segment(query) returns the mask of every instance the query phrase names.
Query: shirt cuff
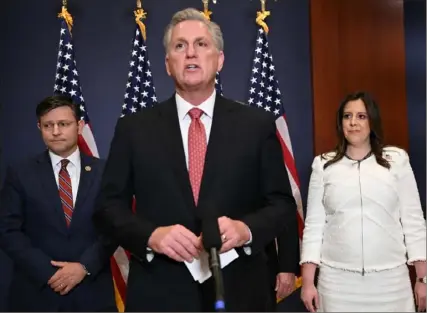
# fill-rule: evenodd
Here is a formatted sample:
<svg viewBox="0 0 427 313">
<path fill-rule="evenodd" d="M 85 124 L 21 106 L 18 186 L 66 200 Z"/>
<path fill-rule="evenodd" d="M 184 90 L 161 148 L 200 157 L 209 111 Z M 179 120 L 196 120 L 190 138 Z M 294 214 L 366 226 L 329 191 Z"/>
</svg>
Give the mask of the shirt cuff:
<svg viewBox="0 0 427 313">
<path fill-rule="evenodd" d="M 154 256 L 154 251 L 150 248 L 147 247 L 146 250 L 147 250 L 146 257 L 147 261 L 150 262 L 153 260 Z"/>
<path fill-rule="evenodd" d="M 252 251 L 250 245 L 252 242 L 252 234 L 250 229 L 248 226 L 248 229 L 250 236 L 249 240 L 247 241 L 243 247 L 243 251 L 244 251 L 246 255 L 251 255 Z"/>
<path fill-rule="evenodd" d="M 245 247 L 247 245 L 250 245 L 252 242 L 252 234 L 250 229 L 248 228 L 250 227 L 247 227 L 249 232 L 250 236 L 249 240 L 245 243 Z"/>
</svg>

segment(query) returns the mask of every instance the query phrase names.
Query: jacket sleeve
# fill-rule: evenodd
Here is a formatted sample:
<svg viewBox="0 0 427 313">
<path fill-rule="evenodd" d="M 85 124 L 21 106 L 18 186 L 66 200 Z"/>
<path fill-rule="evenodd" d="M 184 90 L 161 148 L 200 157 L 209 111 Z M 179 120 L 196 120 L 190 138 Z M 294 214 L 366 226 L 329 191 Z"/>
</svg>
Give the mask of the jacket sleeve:
<svg viewBox="0 0 427 313">
<path fill-rule="evenodd" d="M 109 262 L 110 258 L 113 254 L 117 247 L 118 246 L 113 244 L 105 245 L 103 241 L 97 241 L 91 246 L 87 248 L 81 256 L 79 262 L 85 266 L 91 277 L 95 277 L 104 267 L 109 266 Z"/>
<path fill-rule="evenodd" d="M 400 151 L 400 157 L 396 158 L 398 175 L 398 188 L 397 188 L 400 204 L 400 214 L 407 252 L 408 260 L 408 264 L 411 264 L 415 261 L 426 261 L 426 222 L 424 218 L 417 186 L 416 182 L 410 163 L 408 154 L 403 150 Z"/>
<path fill-rule="evenodd" d="M 300 258 L 300 247 L 298 231 L 298 222 L 293 225 L 288 225 L 288 228 L 277 237 L 278 273 L 292 273 L 299 277 L 300 274 L 300 268 L 299 264 Z M 297 214 L 297 212 L 294 213 Z"/>
<path fill-rule="evenodd" d="M 30 239 L 26 235 L 23 229 L 24 223 L 24 209 L 25 203 L 24 194 L 17 174 L 12 168 L 8 168 L 4 184 L 0 194 L 0 247 L 11 259 L 15 266 L 19 267 L 24 272 L 37 284 L 41 287 L 47 284 L 48 280 L 53 276 L 56 270 L 51 264 L 51 258 L 41 250 L 33 246 Z"/>
<path fill-rule="evenodd" d="M 141 261 L 146 260 L 147 246 L 149 238 L 157 226 L 147 219 L 136 216 L 132 211 L 132 204 L 134 192 L 132 168 L 132 149 L 128 129 L 130 121 L 126 117 L 119 120 L 116 126 L 115 133 L 111 144 L 109 156 L 106 163 L 101 183 L 100 191 L 97 198 L 95 212 L 93 218 L 94 224 L 101 236 L 105 245 L 117 244 L 127 250 L 135 256 Z"/>
<path fill-rule="evenodd" d="M 302 244 L 302 252 L 300 264 L 309 262 L 311 263 L 320 264 L 321 251 L 323 231 L 326 216 L 323 204 L 324 185 L 323 180 L 323 165 L 321 161 L 321 157 L 317 155 L 312 164 L 312 171 L 309 186 L 307 204 L 307 209 Z"/>
<path fill-rule="evenodd" d="M 109 266 L 110 259 L 113 254 L 118 247 L 118 245 L 108 241 L 104 239 L 105 235 L 98 235 L 98 240 L 96 241 L 84 251 L 80 257 L 79 262 L 84 265 L 89 273 L 91 278 L 95 278 L 100 271 L 104 268 Z M 103 171 L 105 166 L 105 161 L 98 158 L 97 163 L 99 168 L 96 174 L 97 179 L 101 180 Z"/>
</svg>

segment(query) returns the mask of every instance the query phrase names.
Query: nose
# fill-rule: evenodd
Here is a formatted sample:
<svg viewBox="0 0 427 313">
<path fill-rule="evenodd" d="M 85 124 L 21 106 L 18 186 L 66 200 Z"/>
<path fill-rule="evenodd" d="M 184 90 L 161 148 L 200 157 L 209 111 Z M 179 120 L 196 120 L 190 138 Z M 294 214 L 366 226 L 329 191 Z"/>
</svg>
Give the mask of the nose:
<svg viewBox="0 0 427 313">
<path fill-rule="evenodd" d="M 58 135 L 60 134 L 60 130 L 58 125 L 56 124 L 54 124 L 52 134 L 54 135 Z"/>
<path fill-rule="evenodd" d="M 350 120 L 350 125 L 354 126 L 354 124 L 355 126 L 357 122 L 357 118 L 356 117 L 352 117 Z"/>
<path fill-rule="evenodd" d="M 186 56 L 187 58 L 191 58 L 196 56 L 196 50 L 193 45 L 188 45 L 187 48 L 186 52 Z"/>
</svg>

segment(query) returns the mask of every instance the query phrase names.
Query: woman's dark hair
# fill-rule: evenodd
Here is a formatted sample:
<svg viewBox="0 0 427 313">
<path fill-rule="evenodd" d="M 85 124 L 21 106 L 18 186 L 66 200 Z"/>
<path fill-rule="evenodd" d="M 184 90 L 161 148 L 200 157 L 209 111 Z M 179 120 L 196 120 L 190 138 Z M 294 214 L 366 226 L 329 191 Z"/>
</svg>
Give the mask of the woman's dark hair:
<svg viewBox="0 0 427 313">
<path fill-rule="evenodd" d="M 74 103 L 71 97 L 63 95 L 54 95 L 48 97 L 44 99 L 37 105 L 36 110 L 36 115 L 38 120 L 40 121 L 40 118 L 44 115 L 55 109 L 60 107 L 67 106 L 72 110 L 75 116 L 76 120 L 79 120 L 80 111 L 78 106 Z"/>
<path fill-rule="evenodd" d="M 348 143 L 345 137 L 342 125 L 344 110 L 347 103 L 351 101 L 362 100 L 365 106 L 369 120 L 370 130 L 370 136 L 371 154 L 374 154 L 378 164 L 388 169 L 390 168 L 390 164 L 383 156 L 383 149 L 385 146 L 383 142 L 383 133 L 381 119 L 378 105 L 376 103 L 372 97 L 367 92 L 356 92 L 346 96 L 345 98 L 341 103 L 336 115 L 336 130 L 338 138 L 338 143 L 334 150 L 335 154 L 333 158 L 325 163 L 324 169 L 340 160 L 345 156 Z M 323 154 L 321 158 L 325 158 Z"/>
</svg>

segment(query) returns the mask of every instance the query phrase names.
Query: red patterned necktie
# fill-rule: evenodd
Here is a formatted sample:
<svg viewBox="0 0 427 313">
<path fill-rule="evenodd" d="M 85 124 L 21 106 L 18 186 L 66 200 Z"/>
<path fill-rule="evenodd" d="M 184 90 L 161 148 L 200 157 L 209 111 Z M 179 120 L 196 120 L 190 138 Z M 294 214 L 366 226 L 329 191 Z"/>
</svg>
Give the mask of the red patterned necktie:
<svg viewBox="0 0 427 313">
<path fill-rule="evenodd" d="M 189 114 L 191 118 L 191 123 L 189 128 L 188 137 L 188 149 L 189 169 L 189 173 L 195 204 L 197 205 L 199 196 L 200 186 L 202 178 L 206 152 L 207 144 L 205 128 L 203 124 L 200 119 L 203 113 L 203 111 L 197 108 L 194 108 L 189 111 Z"/>
<path fill-rule="evenodd" d="M 73 210 L 73 195 L 71 181 L 70 176 L 66 168 L 70 161 L 64 158 L 61 162 L 61 168 L 59 172 L 59 192 L 66 221 L 68 227 L 69 226 L 72 218 Z"/>
</svg>

